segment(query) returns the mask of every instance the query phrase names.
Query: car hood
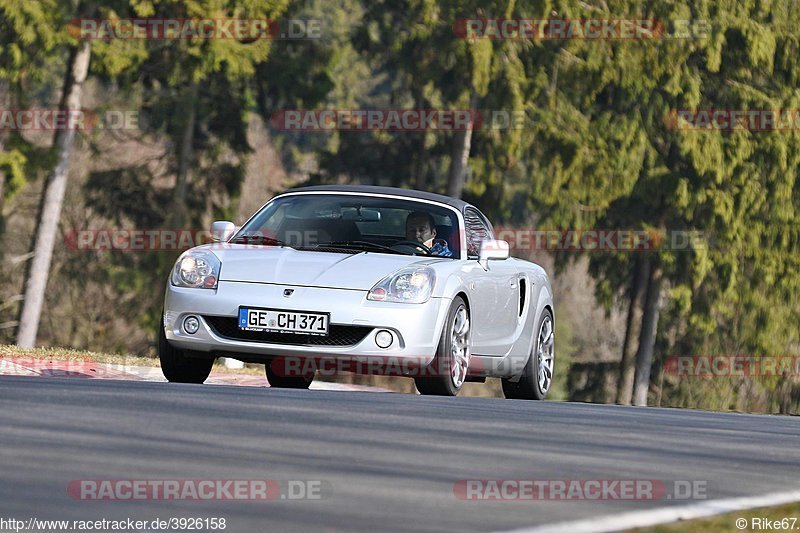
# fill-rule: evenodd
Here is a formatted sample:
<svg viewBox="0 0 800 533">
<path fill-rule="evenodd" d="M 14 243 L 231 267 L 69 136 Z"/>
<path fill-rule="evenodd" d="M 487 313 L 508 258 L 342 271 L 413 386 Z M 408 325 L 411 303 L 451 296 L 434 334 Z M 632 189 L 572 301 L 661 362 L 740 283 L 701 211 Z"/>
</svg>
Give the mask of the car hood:
<svg viewBox="0 0 800 533">
<path fill-rule="evenodd" d="M 401 268 L 413 264 L 423 265 L 442 260 L 416 256 L 373 253 L 358 253 L 354 254 L 302 251 L 286 247 L 275 247 L 267 246 L 255 248 L 245 245 L 227 245 L 222 249 L 218 246 L 210 249 L 221 261 L 220 281 L 230 281 L 285 284 L 290 285 L 320 287 L 333 287 L 358 290 L 369 290 L 381 279 Z"/>
</svg>

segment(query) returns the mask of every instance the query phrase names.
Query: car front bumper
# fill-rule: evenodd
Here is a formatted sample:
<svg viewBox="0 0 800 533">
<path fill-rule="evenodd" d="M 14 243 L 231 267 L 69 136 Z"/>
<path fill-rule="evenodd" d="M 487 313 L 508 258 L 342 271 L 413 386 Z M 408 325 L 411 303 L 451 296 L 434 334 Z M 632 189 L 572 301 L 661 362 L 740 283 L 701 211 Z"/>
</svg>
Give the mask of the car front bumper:
<svg viewBox="0 0 800 533">
<path fill-rule="evenodd" d="M 358 362 L 388 357 L 425 366 L 433 360 L 450 304 L 450 299 L 434 298 L 423 304 L 408 304 L 370 301 L 366 299 L 367 291 L 330 288 L 290 286 L 275 284 L 220 281 L 216 290 L 175 287 L 168 283 L 165 297 L 164 314 L 165 335 L 170 344 L 178 348 L 191 350 L 214 356 L 224 355 L 252 362 L 266 362 L 277 356 L 317 357 L 326 359 L 347 358 Z M 240 306 L 268 308 L 295 311 L 330 312 L 330 327 L 342 331 L 352 327 L 367 332 L 356 344 L 340 345 L 322 345 L 320 339 L 314 339 L 314 343 L 295 343 L 294 339 L 307 338 L 282 333 L 280 343 L 238 339 L 235 328 L 219 329 L 218 322 L 236 320 Z M 375 342 L 375 334 L 380 330 L 388 330 L 394 335 L 394 342 L 387 348 L 380 348 Z M 199 317 L 200 329 L 192 335 L 183 329 L 184 320 L 191 315 Z M 295 290 L 290 297 L 284 297 L 284 291 L 287 287 Z"/>
</svg>

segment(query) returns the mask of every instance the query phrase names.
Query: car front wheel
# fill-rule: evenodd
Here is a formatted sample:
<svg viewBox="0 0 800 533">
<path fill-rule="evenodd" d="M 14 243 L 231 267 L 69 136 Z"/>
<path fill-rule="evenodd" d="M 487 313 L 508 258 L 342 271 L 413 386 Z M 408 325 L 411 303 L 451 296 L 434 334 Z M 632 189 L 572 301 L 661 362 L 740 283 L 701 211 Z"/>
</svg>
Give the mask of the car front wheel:
<svg viewBox="0 0 800 533">
<path fill-rule="evenodd" d="M 509 399 L 523 399 L 544 400 L 552 384 L 554 368 L 554 323 L 551 312 L 545 308 L 539 323 L 538 334 L 533 345 L 533 350 L 523 370 L 521 377 L 515 382 L 509 379 L 502 379 L 502 386 L 505 397 Z"/>
<path fill-rule="evenodd" d="M 162 372 L 165 377 L 169 382 L 201 384 L 209 377 L 215 358 L 199 357 L 189 357 L 190 351 L 174 348 L 166 339 L 163 320 L 162 320 L 159 331 L 158 351 Z"/>
<path fill-rule="evenodd" d="M 415 378 L 415 383 L 419 392 L 424 395 L 432 395 L 453 396 L 457 395 L 466 379 L 471 356 L 470 337 L 470 320 L 469 311 L 464 300 L 458 295 L 453 301 L 441 335 L 440 341 L 434 361 L 426 370 L 426 375 Z"/>
</svg>

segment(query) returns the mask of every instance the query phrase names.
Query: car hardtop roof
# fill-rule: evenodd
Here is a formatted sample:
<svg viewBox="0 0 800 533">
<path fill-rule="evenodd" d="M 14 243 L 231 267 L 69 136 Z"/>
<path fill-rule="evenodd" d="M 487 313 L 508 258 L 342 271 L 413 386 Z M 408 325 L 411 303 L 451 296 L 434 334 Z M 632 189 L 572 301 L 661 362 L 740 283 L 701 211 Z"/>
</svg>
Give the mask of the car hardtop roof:
<svg viewBox="0 0 800 533">
<path fill-rule="evenodd" d="M 457 209 L 463 213 L 466 207 L 475 207 L 470 204 L 462 200 L 439 194 L 416 190 L 393 187 L 362 185 L 322 185 L 320 186 L 309 186 L 290 189 L 281 194 L 291 193 L 314 192 L 341 192 L 392 195 L 414 199 L 426 200 L 448 205 Z"/>
</svg>

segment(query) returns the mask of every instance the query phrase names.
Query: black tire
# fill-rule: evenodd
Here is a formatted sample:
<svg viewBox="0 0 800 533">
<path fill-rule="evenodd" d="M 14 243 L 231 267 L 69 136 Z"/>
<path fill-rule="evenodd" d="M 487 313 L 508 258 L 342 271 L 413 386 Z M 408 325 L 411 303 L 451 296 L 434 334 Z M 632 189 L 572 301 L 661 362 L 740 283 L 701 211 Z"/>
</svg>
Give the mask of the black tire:
<svg viewBox="0 0 800 533">
<path fill-rule="evenodd" d="M 415 378 L 416 387 L 420 394 L 427 395 L 456 396 L 464 385 L 462 380 L 460 384 L 454 383 L 453 372 L 453 357 L 451 353 L 451 348 L 456 317 L 462 309 L 466 312 L 467 325 L 466 340 L 466 357 L 468 366 L 470 345 L 469 310 L 463 298 L 457 296 L 452 303 L 445 322 L 435 357 L 422 376 Z"/>
<path fill-rule="evenodd" d="M 550 352 L 551 368 L 554 364 L 554 323 L 551 312 L 545 308 L 536 330 L 536 335 L 532 351 L 524 368 L 519 381 L 515 382 L 509 379 L 502 379 L 502 388 L 506 399 L 544 400 L 552 386 L 553 374 L 551 370 L 548 384 L 543 388 L 540 383 L 539 376 L 539 368 L 543 357 L 540 349 L 540 345 L 543 327 L 548 320 L 550 327 L 549 331 L 550 347 L 545 350 Z"/>
<path fill-rule="evenodd" d="M 158 351 L 162 373 L 169 382 L 201 384 L 207 379 L 210 374 L 215 358 L 211 357 L 189 357 L 192 352 L 173 347 L 166 339 L 163 318 L 159 330 Z"/>
<path fill-rule="evenodd" d="M 307 376 L 287 376 L 275 371 L 272 367 L 273 363 L 279 366 L 281 359 L 274 359 L 265 365 L 265 371 L 268 383 L 271 387 L 276 388 L 303 389 L 308 389 L 313 381 L 314 379 L 314 374 Z"/>
</svg>

